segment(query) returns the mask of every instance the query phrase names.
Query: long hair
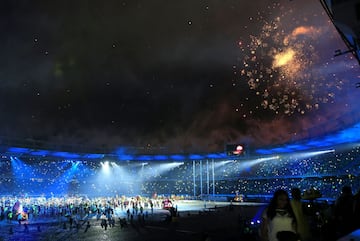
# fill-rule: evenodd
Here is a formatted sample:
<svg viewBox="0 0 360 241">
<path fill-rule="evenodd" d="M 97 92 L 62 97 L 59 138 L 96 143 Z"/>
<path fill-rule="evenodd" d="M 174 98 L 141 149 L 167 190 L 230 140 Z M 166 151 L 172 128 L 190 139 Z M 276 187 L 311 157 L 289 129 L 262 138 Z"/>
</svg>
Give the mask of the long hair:
<svg viewBox="0 0 360 241">
<path fill-rule="evenodd" d="M 270 219 L 271 220 L 275 217 L 276 213 L 277 203 L 278 197 L 282 195 L 285 195 L 287 199 L 287 203 L 285 207 L 285 209 L 288 213 L 290 217 L 292 217 L 295 222 L 296 222 L 295 216 L 292 208 L 290 203 L 290 199 L 288 194 L 287 191 L 286 191 L 282 189 L 279 189 L 275 191 L 273 197 L 270 202 L 267 209 L 267 215 Z"/>
</svg>

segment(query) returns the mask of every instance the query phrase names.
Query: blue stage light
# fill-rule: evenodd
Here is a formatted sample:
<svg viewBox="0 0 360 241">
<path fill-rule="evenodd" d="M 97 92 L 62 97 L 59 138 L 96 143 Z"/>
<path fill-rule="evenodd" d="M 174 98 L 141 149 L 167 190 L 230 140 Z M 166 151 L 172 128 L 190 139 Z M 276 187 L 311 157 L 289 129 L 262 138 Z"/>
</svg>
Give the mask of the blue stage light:
<svg viewBox="0 0 360 241">
<path fill-rule="evenodd" d="M 189 159 L 193 160 L 197 160 L 204 159 L 204 156 L 196 154 L 191 154 L 190 156 L 189 154 Z"/>
<path fill-rule="evenodd" d="M 73 159 L 80 158 L 81 156 L 81 155 L 73 153 L 65 152 L 52 152 L 51 155 L 53 156 L 65 158 L 69 159 Z"/>
<path fill-rule="evenodd" d="M 118 155 L 118 159 L 122 161 L 130 161 L 135 159 L 135 156 L 126 154 L 121 154 L 123 155 Z"/>
<path fill-rule="evenodd" d="M 169 157 L 173 160 L 185 160 L 185 156 L 181 155 L 172 155 Z"/>
<path fill-rule="evenodd" d="M 162 160 L 167 160 L 170 158 L 168 156 L 164 155 L 156 155 L 152 158 L 155 160 L 161 161 Z"/>
<path fill-rule="evenodd" d="M 256 150 L 257 153 L 263 155 L 268 155 L 273 153 L 273 152 L 270 148 L 269 150 L 267 149 L 260 149 Z"/>
<path fill-rule="evenodd" d="M 86 154 L 82 157 L 89 159 L 100 159 L 104 157 L 106 155 L 102 154 Z"/>
<path fill-rule="evenodd" d="M 277 153 L 286 153 L 290 151 L 291 151 L 291 150 L 285 147 L 281 147 L 273 149 L 274 152 Z"/>
<path fill-rule="evenodd" d="M 143 155 L 139 156 L 135 159 L 142 161 L 150 161 L 154 158 L 152 156 L 146 155 Z"/>
<path fill-rule="evenodd" d="M 225 158 L 227 157 L 226 153 L 209 153 L 211 154 L 207 154 L 206 157 L 212 159 L 220 159 Z"/>
<path fill-rule="evenodd" d="M 99 163 L 101 164 L 103 174 L 108 175 L 109 175 L 111 171 L 109 162 L 107 161 Z"/>
<path fill-rule="evenodd" d="M 8 152 L 23 154 L 29 153 L 30 151 L 30 149 L 26 148 L 14 147 L 10 147 L 9 149 L 8 147 Z"/>
<path fill-rule="evenodd" d="M 37 150 L 35 151 L 31 151 L 30 154 L 36 156 L 45 156 L 50 152 L 46 150 Z"/>
</svg>

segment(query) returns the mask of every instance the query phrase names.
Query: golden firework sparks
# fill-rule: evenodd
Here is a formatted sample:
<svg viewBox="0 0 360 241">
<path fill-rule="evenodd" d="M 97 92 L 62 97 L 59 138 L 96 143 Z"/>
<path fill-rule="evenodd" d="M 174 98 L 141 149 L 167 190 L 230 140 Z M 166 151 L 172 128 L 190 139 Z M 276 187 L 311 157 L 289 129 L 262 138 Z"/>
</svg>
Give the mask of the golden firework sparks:
<svg viewBox="0 0 360 241">
<path fill-rule="evenodd" d="M 309 111 L 317 110 L 320 104 L 330 103 L 335 97 L 334 89 L 328 85 L 329 79 L 325 77 L 318 71 L 314 71 L 314 66 L 319 64 L 318 57 L 318 53 L 315 45 L 319 36 L 327 34 L 325 31 L 329 31 L 328 27 L 319 27 L 310 25 L 304 20 L 307 25 L 302 24 L 300 20 L 294 21 L 296 24 L 291 27 L 286 20 L 286 11 L 280 16 L 275 16 L 272 21 L 267 17 L 263 17 L 259 12 L 256 20 L 263 23 L 260 34 L 249 35 L 250 41 L 247 45 L 242 39 L 240 45 L 242 56 L 238 72 L 241 77 L 240 79 L 247 82 L 249 89 L 259 96 L 259 102 L 256 106 L 255 110 L 261 108 L 273 111 L 276 115 L 280 113 L 287 115 L 291 115 L 295 113 L 304 114 Z M 340 86 L 339 91 L 342 84 L 338 82 L 332 86 Z"/>
<path fill-rule="evenodd" d="M 295 52 L 292 48 L 288 49 L 284 52 L 279 53 L 274 56 L 273 67 L 280 67 L 285 65 L 293 61 L 295 56 Z"/>
</svg>

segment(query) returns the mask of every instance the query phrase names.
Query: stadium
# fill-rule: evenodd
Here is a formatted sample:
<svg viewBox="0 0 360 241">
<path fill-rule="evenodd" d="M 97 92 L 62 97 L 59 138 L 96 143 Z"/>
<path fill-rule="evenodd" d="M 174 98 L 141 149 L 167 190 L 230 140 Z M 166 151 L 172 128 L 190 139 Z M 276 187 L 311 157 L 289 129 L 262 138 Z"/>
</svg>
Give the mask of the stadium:
<svg viewBox="0 0 360 241">
<path fill-rule="evenodd" d="M 3 114 L 0 125 L 0 241 L 101 240 L 157 241 L 161 240 L 216 241 L 232 240 L 247 241 L 333 241 L 360 240 L 360 148 L 359 68 L 360 59 L 359 37 L 360 1 L 283 1 L 275 2 L 207 1 L 199 3 L 184 1 L 169 4 L 163 1 L 139 1 L 109 1 L 108 5 L 93 1 L 78 2 L 68 5 L 62 1 L 35 3 L 20 1 L 5 3 L 1 17 L 6 24 L 4 34 L 0 37 L 2 52 L 0 70 L 0 110 Z M 280 238 L 284 233 L 290 236 L 286 239 Z"/>
<path fill-rule="evenodd" d="M 8 215 L 11 209 L 17 221 L 20 212 L 20 222 L 25 222 L 57 232 L 47 227 L 47 223 L 68 223 L 68 213 L 74 213 L 75 220 L 84 224 L 86 220 L 98 220 L 91 211 L 71 211 L 71 208 L 65 212 L 62 207 L 73 206 L 75 210 L 88 205 L 96 210 L 94 202 L 104 212 L 111 206 L 114 217 L 126 218 L 126 210 L 135 200 L 148 216 L 151 209 L 152 218 L 146 218 L 147 225 L 159 225 L 164 228 L 163 217 L 168 217 L 167 211 L 176 206 L 176 212 L 189 215 L 195 220 L 194 215 L 209 219 L 219 216 L 202 216 L 217 210 L 220 214 L 229 207 L 246 214 L 241 220 L 236 222 L 236 232 L 227 237 L 236 237 L 240 240 L 257 240 L 260 221 L 260 214 L 277 189 L 283 189 L 290 192 L 293 187 L 299 187 L 303 195 L 303 202 L 307 203 L 307 213 L 312 221 L 312 231 L 315 238 L 330 238 L 323 233 L 329 231 L 325 224 L 330 218 L 326 213 L 327 209 L 332 206 L 344 186 L 350 186 L 355 191 L 359 191 L 360 185 L 358 177 L 360 170 L 360 159 L 359 126 L 355 125 L 326 137 L 274 147 L 255 149 L 239 144 L 227 144 L 223 153 L 163 154 L 158 150 L 159 154 L 154 154 L 154 150 L 150 148 L 142 149 L 140 155 L 138 149 L 130 148 L 123 148 L 107 153 L 95 153 L 73 152 L 74 147 L 59 147 L 55 150 L 47 143 L 22 141 L 22 146 L 9 146 L 8 143 L 17 143 L 13 140 L 4 140 L 2 144 L 1 165 L 1 196 L 2 220 L 9 220 Z M 198 239 L 201 232 L 196 228 L 188 233 L 175 236 L 179 238 L 188 237 Z M 219 240 L 228 236 L 218 235 L 210 226 L 200 228 Z M 50 240 L 49 235 L 39 235 L 33 231 L 28 240 Z M 161 240 L 167 229 L 162 229 L 154 237 Z M 68 234 L 65 238 L 81 237 L 76 232 Z M 63 219 L 53 219 L 59 212 L 64 215 Z M 128 234 L 115 234 L 132 239 L 137 239 Z M 25 237 L 22 232 L 18 230 L 16 237 Z M 133 220 L 128 217 L 128 222 L 133 224 Z M 3 223 L 6 227 L 10 223 Z"/>
<path fill-rule="evenodd" d="M 248 197 L 268 198 L 277 189 L 282 188 L 289 190 L 295 186 L 305 190 L 311 186 L 320 192 L 323 198 L 331 200 L 337 196 L 344 185 L 350 185 L 356 190 L 360 189 L 357 177 L 360 170 L 359 149 L 358 124 L 322 139 L 311 140 L 306 143 L 293 143 L 279 147 L 253 150 L 249 147 L 243 147 L 241 152 L 234 153 L 229 149 L 240 145 L 227 145 L 227 149 L 220 153 L 166 154 L 151 154 L 154 150 L 143 150 L 144 153 L 132 154 L 133 150 L 124 148 L 115 151 L 111 153 L 77 153 L 64 150 L 55 150 L 34 148 L 35 143 L 28 143 L 30 147 L 2 146 L 1 163 L 1 195 L 11 194 L 17 196 L 44 196 L 48 198 L 52 196 L 77 195 L 94 196 L 138 195 L 151 197 L 153 194 L 169 196 L 178 195 L 196 199 L 211 198 L 234 198 L 236 194 Z"/>
</svg>

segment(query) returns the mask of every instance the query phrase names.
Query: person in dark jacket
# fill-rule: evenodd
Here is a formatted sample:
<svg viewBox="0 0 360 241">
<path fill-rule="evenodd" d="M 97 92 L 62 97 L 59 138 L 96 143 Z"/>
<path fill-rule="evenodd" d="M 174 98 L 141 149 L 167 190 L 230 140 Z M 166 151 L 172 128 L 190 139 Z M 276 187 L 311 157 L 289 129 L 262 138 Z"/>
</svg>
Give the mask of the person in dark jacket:
<svg viewBox="0 0 360 241">
<path fill-rule="evenodd" d="M 346 235 L 354 230 L 354 220 L 353 222 L 354 216 L 354 198 L 352 192 L 352 190 L 350 186 L 343 186 L 341 194 L 338 198 L 335 203 L 335 210 L 334 208 L 335 216 L 335 221 L 337 228 L 337 232 L 339 237 Z"/>
</svg>

